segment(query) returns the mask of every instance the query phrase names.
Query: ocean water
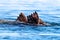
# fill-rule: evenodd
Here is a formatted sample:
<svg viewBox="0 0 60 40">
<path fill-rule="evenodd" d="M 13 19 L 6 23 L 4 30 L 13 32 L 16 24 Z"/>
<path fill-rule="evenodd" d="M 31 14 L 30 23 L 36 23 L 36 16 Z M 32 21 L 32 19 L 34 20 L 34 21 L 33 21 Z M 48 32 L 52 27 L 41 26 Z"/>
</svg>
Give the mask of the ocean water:
<svg viewBox="0 0 60 40">
<path fill-rule="evenodd" d="M 37 12 L 39 16 L 39 18 L 40 18 L 45 22 L 49 24 L 52 24 L 50 25 L 45 26 L 39 25 L 38 26 L 32 25 L 28 25 L 20 24 L 16 25 L 10 24 L 12 25 L 8 24 L 0 24 L 0 40 L 60 40 L 60 10 L 10 10 L 8 11 L 0 11 L 0 19 L 9 20 L 16 20 L 20 13 L 23 12 L 26 16 L 34 12 L 34 11 L 38 11 Z"/>
</svg>

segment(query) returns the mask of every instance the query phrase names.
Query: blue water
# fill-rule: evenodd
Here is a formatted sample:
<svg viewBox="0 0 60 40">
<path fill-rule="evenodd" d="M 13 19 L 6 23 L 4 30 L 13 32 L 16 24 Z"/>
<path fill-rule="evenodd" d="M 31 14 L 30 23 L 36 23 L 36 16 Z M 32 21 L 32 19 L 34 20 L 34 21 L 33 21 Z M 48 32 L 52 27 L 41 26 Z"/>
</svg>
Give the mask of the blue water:
<svg viewBox="0 0 60 40">
<path fill-rule="evenodd" d="M 45 22 L 49 24 L 50 24 L 52 25 L 43 26 L 37 25 L 39 26 L 29 25 L 23 25 L 25 24 L 18 25 L 20 24 L 16 25 L 4 24 L 0 24 L 0 40 L 60 40 L 60 10 L 11 10 L 7 11 L 0 11 L 0 19 L 9 20 L 16 20 L 20 13 L 23 12 L 26 16 L 34 12 L 35 11 L 37 11 L 39 15 L 39 19 L 40 18 Z"/>
</svg>

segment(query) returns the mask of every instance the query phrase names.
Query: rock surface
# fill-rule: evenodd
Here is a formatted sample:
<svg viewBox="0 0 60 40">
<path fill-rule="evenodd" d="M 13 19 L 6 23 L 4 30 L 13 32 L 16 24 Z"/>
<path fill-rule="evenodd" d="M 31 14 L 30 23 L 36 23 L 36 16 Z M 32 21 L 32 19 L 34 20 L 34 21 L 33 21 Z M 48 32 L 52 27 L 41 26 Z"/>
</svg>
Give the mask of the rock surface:
<svg viewBox="0 0 60 40">
<path fill-rule="evenodd" d="M 40 19 L 39 18 L 38 13 L 36 11 L 32 14 L 27 16 L 27 19 L 23 13 L 20 13 L 19 17 L 17 19 L 18 21 L 27 23 L 32 24 L 40 24 L 44 25 L 44 22 Z"/>
<path fill-rule="evenodd" d="M 37 12 L 34 12 L 34 13 L 28 16 L 27 15 L 28 23 L 37 24 L 38 24 L 38 20 L 39 18 Z"/>
<path fill-rule="evenodd" d="M 27 22 L 27 19 L 23 13 L 20 13 L 19 17 L 17 19 L 18 21 L 23 22 Z"/>
</svg>

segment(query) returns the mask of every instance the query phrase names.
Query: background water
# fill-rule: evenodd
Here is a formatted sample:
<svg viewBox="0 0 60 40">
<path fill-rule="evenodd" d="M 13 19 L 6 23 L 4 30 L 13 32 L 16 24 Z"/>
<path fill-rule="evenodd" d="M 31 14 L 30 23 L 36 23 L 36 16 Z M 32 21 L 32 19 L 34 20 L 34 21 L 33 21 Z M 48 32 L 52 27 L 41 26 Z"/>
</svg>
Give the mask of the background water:
<svg viewBox="0 0 60 40">
<path fill-rule="evenodd" d="M 16 25 L 4 24 L 0 24 L 0 40 L 60 40 L 60 10 L 11 10 L 9 11 L 0 11 L 0 19 L 9 20 L 16 20 L 18 16 L 22 11 L 26 16 L 34 12 L 34 11 L 38 11 L 37 12 L 39 15 L 39 19 L 40 17 L 43 21 L 48 23 L 52 25 L 48 26 L 50 25 L 44 26 L 39 26 L 41 25 L 36 26 L 30 25 L 22 25 L 24 24 L 18 25 L 20 24 Z"/>
</svg>

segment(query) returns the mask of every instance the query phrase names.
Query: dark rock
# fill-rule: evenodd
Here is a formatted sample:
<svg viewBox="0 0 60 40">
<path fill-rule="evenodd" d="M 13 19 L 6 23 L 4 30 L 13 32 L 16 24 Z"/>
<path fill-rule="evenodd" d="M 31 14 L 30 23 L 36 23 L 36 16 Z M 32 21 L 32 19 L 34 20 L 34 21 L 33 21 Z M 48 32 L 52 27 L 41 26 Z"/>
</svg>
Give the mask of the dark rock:
<svg viewBox="0 0 60 40">
<path fill-rule="evenodd" d="M 40 24 L 45 25 L 43 21 L 40 19 L 39 18 L 38 13 L 35 11 L 34 13 L 28 16 L 27 15 L 28 23 L 35 24 Z"/>
<path fill-rule="evenodd" d="M 39 18 L 38 13 L 36 11 L 32 14 L 27 16 L 27 19 L 23 13 L 21 13 L 17 19 L 17 21 L 23 22 L 31 24 L 40 24 L 44 25 L 44 22 L 40 19 Z"/>
<path fill-rule="evenodd" d="M 34 13 L 28 16 L 27 15 L 28 23 L 37 24 L 38 24 L 39 17 L 38 16 L 37 12 L 35 11 Z"/>
<path fill-rule="evenodd" d="M 27 22 L 27 19 L 23 13 L 20 13 L 19 18 L 18 16 L 17 21 L 23 22 Z"/>
<path fill-rule="evenodd" d="M 38 23 L 44 25 L 44 23 L 40 18 L 38 22 L 40 22 Z"/>
</svg>

